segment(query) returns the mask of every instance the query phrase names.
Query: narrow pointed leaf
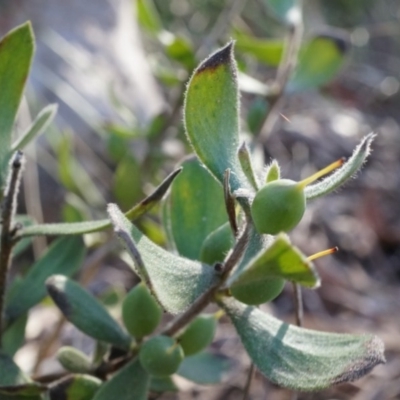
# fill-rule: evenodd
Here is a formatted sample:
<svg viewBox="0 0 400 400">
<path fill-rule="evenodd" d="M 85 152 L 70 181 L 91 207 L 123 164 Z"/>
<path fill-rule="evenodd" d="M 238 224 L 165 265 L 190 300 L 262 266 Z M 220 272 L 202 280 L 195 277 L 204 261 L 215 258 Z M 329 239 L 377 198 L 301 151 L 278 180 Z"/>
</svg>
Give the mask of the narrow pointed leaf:
<svg viewBox="0 0 400 400">
<path fill-rule="evenodd" d="M 219 355 L 206 352 L 203 352 L 192 356 L 186 357 L 181 364 L 177 374 L 187 379 L 202 385 L 207 385 L 220 383 L 225 380 L 228 376 L 232 367 L 232 360 L 223 355 Z"/>
<path fill-rule="evenodd" d="M 40 111 L 40 112 L 32 123 L 30 127 L 25 131 L 17 141 L 13 143 L 11 151 L 13 152 L 19 150 L 21 150 L 35 138 L 42 134 L 52 122 L 56 114 L 58 106 L 57 104 L 51 104 Z"/>
<path fill-rule="evenodd" d="M 295 92 L 314 89 L 329 83 L 337 74 L 341 68 L 345 60 L 348 50 L 349 44 L 347 38 L 336 35 L 328 34 L 330 35 L 321 35 L 317 36 L 312 40 L 301 50 L 298 63 L 295 70 L 293 77 L 288 81 L 287 92 Z M 318 57 L 314 56 L 318 53 Z"/>
<path fill-rule="evenodd" d="M 111 226 L 109 219 L 104 219 L 102 220 L 67 223 L 42 224 L 27 226 L 25 226 L 17 232 L 17 237 L 22 238 L 31 236 L 56 235 L 79 235 L 104 230 Z M 153 193 L 148 196 L 139 203 L 126 212 L 125 216 L 131 220 L 134 220 L 144 214 L 157 204 L 163 197 L 176 177 L 181 172 L 180 168 L 168 175 L 162 183 L 155 189 Z"/>
<path fill-rule="evenodd" d="M 385 362 L 382 340 L 372 335 L 360 335 L 329 333 L 310 330 L 287 324 L 263 312 L 255 307 L 249 307 L 233 299 L 223 299 L 220 304 L 231 319 L 250 357 L 259 370 L 273 382 L 281 386 L 300 391 L 322 390 L 334 384 L 353 381 L 360 378 L 377 365 Z"/>
<path fill-rule="evenodd" d="M 164 308 L 168 311 L 175 314 L 183 311 L 187 308 L 205 291 L 216 282 L 217 277 L 213 268 L 208 265 L 193 261 L 170 253 L 153 243 L 128 220 L 115 204 L 110 204 L 108 209 L 110 217 L 116 233 L 125 244 L 135 264 L 135 271 L 151 288 L 153 292 Z"/>
<path fill-rule="evenodd" d="M 222 187 L 199 162 L 195 157 L 186 160 L 182 163 L 183 171 L 175 180 L 172 185 L 170 195 L 168 199 L 169 203 L 169 222 L 172 235 L 176 248 L 180 255 L 195 260 L 199 260 L 201 247 L 206 237 L 214 230 L 228 221 L 225 207 Z"/>
<path fill-rule="evenodd" d="M 68 320 L 80 330 L 89 336 L 97 340 L 113 344 L 117 347 L 127 349 L 130 345 L 131 339 L 110 315 L 99 301 L 77 283 L 61 275 L 55 275 L 47 279 L 46 283 L 47 291 L 57 306 L 66 318 Z"/>
<path fill-rule="evenodd" d="M 135 359 L 121 369 L 107 382 L 103 385 L 93 398 L 93 400 L 109 400 L 115 398 L 116 394 L 118 395 L 118 400 L 147 400 L 148 396 L 149 376 L 147 372 L 142 368 L 138 359 Z"/>
<path fill-rule="evenodd" d="M 85 254 L 85 247 L 81 238 L 77 237 L 75 238 L 63 238 L 58 240 L 53 243 L 43 257 L 38 260 L 29 270 L 25 277 L 19 282 L 16 287 L 6 298 L 5 316 L 7 320 L 12 321 L 23 314 L 46 297 L 47 293 L 45 285 L 45 282 L 48 277 L 55 274 L 62 274 L 67 276 L 71 276 L 77 272 L 83 261 Z"/>
<path fill-rule="evenodd" d="M 371 151 L 371 144 L 375 136 L 376 135 L 371 133 L 363 138 L 359 145 L 355 149 L 352 155 L 342 166 L 329 176 L 314 184 L 310 185 L 305 188 L 305 193 L 307 200 L 313 199 L 329 193 L 333 191 L 345 183 L 355 175 L 360 170 Z"/>
<path fill-rule="evenodd" d="M 217 51 L 204 61 L 200 65 L 194 72 L 188 86 L 184 107 L 186 132 L 195 152 L 199 158 L 217 179 L 222 183 L 225 170 L 229 168 L 232 172 L 230 181 L 232 192 L 241 187 L 252 188 L 241 169 L 237 154 L 237 150 L 239 146 L 239 105 L 236 62 L 233 57 L 233 43 L 231 42 Z"/>
<path fill-rule="evenodd" d="M 159 34 L 162 30 L 162 23 L 159 15 L 156 9 L 152 0 L 137 0 L 136 4 L 137 10 L 137 15 L 138 21 L 142 28 L 143 28 L 148 32 L 152 34 Z"/>
<path fill-rule="evenodd" d="M 231 287 L 241 287 L 250 286 L 256 282 L 268 281 L 272 278 L 283 278 L 301 284 L 305 286 L 314 288 L 320 285 L 320 281 L 312 262 L 307 259 L 296 247 L 292 245 L 286 235 L 282 234 L 275 238 L 274 242 L 270 246 L 263 250 L 255 257 L 249 263 L 243 270 L 240 275 L 236 276 L 235 280 L 231 281 Z"/>
<path fill-rule="evenodd" d="M 1 39 L 0 44 L 0 144 L 0 187 L 4 186 L 8 161 L 10 156 L 11 138 L 14 123 L 18 110 L 28 76 L 34 51 L 34 39 L 32 29 L 30 23 L 26 23 L 14 29 Z"/>
<path fill-rule="evenodd" d="M 259 189 L 259 183 L 252 164 L 251 156 L 250 151 L 246 143 L 244 141 L 240 147 L 239 146 L 238 152 L 238 156 L 242 169 L 246 176 L 248 180 L 256 191 Z"/>
</svg>

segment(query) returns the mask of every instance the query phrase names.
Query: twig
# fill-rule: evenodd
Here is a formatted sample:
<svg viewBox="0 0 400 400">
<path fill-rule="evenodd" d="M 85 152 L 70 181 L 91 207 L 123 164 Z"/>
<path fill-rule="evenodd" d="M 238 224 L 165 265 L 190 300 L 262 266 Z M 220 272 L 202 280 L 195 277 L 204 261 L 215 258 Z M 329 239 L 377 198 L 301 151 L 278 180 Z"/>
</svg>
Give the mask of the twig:
<svg viewBox="0 0 400 400">
<path fill-rule="evenodd" d="M 296 283 L 293 283 L 294 297 L 295 309 L 296 321 L 296 325 L 300 327 L 304 326 L 303 325 L 303 313 L 304 315 L 303 309 L 303 305 L 301 289 L 300 285 Z"/>
<path fill-rule="evenodd" d="M 248 243 L 249 231 L 249 224 L 247 224 L 242 234 L 239 238 L 232 252 L 228 256 L 222 268 L 221 279 L 213 285 L 196 300 L 187 311 L 175 318 L 162 330 L 160 334 L 169 336 L 173 336 L 177 333 L 202 311 L 209 303 L 213 301 L 215 295 L 225 282 L 233 268 L 242 257 Z"/>
<path fill-rule="evenodd" d="M 275 81 L 271 85 L 271 90 L 268 96 L 269 107 L 262 123 L 260 124 L 259 133 L 260 138 L 266 138 L 271 131 L 279 114 L 278 112 L 284 93 L 287 83 L 293 72 L 297 62 L 303 31 L 303 24 L 301 12 L 301 1 L 299 1 L 298 12 L 298 16 L 289 26 L 289 30 L 284 54 L 282 60 L 279 65 Z"/>
<path fill-rule="evenodd" d="M 20 184 L 20 180 L 23 163 L 24 160 L 22 152 L 17 151 L 14 155 L 11 161 L 7 185 L 3 201 L 1 214 L 2 222 L 2 228 L 0 240 L 0 348 L 3 329 L 4 297 L 6 288 L 7 274 L 11 258 L 11 254 L 13 246 L 13 242 L 12 238 L 15 233 L 13 230 L 13 219 L 16 207 L 16 200 Z"/>
<path fill-rule="evenodd" d="M 251 384 L 254 377 L 255 371 L 255 367 L 254 363 L 251 363 L 248 373 L 246 383 L 243 394 L 243 396 L 242 400 L 248 400 L 250 391 Z"/>
<path fill-rule="evenodd" d="M 229 220 L 230 225 L 234 236 L 237 237 L 238 233 L 238 228 L 236 219 L 235 202 L 235 201 L 232 195 L 229 181 L 230 179 L 230 169 L 226 169 L 224 175 L 223 185 L 224 189 L 224 195 L 225 205 Z"/>
</svg>

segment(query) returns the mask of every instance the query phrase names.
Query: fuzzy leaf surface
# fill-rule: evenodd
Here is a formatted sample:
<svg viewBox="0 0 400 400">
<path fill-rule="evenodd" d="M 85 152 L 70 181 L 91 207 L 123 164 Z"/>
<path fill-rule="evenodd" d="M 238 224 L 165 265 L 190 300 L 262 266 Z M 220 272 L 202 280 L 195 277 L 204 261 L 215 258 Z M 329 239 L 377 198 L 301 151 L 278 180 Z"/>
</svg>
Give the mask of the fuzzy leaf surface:
<svg viewBox="0 0 400 400">
<path fill-rule="evenodd" d="M 10 157 L 10 153 L 12 130 L 29 73 L 34 51 L 34 38 L 32 29 L 30 23 L 24 23 L 11 31 L 1 39 L 0 44 L 0 144 L 0 188 L 4 185 L 8 162 Z"/>
<path fill-rule="evenodd" d="M 148 396 L 149 376 L 147 372 L 142 368 L 138 359 L 135 359 L 121 369 L 108 381 L 101 387 L 92 400 L 109 400 L 115 398 L 116 393 L 118 396 L 118 400 L 147 400 Z"/>
<path fill-rule="evenodd" d="M 241 169 L 237 154 L 237 150 L 239 146 L 239 98 L 236 63 L 233 57 L 233 43 L 231 42 L 214 53 L 200 64 L 191 77 L 186 94 L 184 109 L 184 118 L 187 135 L 198 157 L 217 179 L 222 183 L 225 170 L 229 168 L 231 172 L 230 184 L 233 191 L 241 187 L 252 189 Z"/>
<path fill-rule="evenodd" d="M 247 306 L 231 298 L 222 299 L 220 304 L 232 321 L 250 357 L 259 370 L 273 382 L 281 386 L 300 391 L 306 391 L 321 390 L 342 382 L 350 382 L 360 378 L 366 374 L 377 365 L 385 362 L 383 351 L 384 347 L 383 342 L 374 335 L 360 335 L 319 332 L 287 324 L 269 315 L 254 307 Z"/>
<path fill-rule="evenodd" d="M 371 144 L 376 134 L 370 133 L 369 135 L 365 136 L 355 149 L 352 155 L 342 166 L 333 173 L 320 181 L 305 188 L 305 195 L 308 201 L 309 200 L 320 197 L 333 191 L 345 183 L 355 175 L 362 167 L 371 151 Z"/>
<path fill-rule="evenodd" d="M 78 270 L 82 263 L 86 252 L 84 244 L 80 237 L 64 238 L 59 239 L 53 243 L 45 254 L 30 268 L 28 272 L 6 298 L 5 314 L 7 319 L 11 321 L 17 318 L 26 312 L 32 307 L 41 301 L 47 294 L 45 282 L 48 277 L 55 274 L 62 274 L 68 276 L 72 276 Z"/>
<path fill-rule="evenodd" d="M 25 226 L 17 232 L 16 236 L 20 238 L 32 236 L 55 235 L 79 235 L 103 230 L 111 226 L 111 223 L 109 219 L 101 219 L 103 220 L 68 223 L 59 223 L 41 224 Z M 176 177 L 181 171 L 181 169 L 177 169 L 167 176 L 161 184 L 148 196 L 125 213 L 126 217 L 133 221 L 144 214 L 157 204 L 161 200 Z"/>
<path fill-rule="evenodd" d="M 21 150 L 35 138 L 43 133 L 52 122 L 56 114 L 58 108 L 58 104 L 51 104 L 41 110 L 34 120 L 31 125 L 12 146 L 12 151 Z"/>
<path fill-rule="evenodd" d="M 46 284 L 47 290 L 54 302 L 66 318 L 81 331 L 91 337 L 97 340 L 113 344 L 117 347 L 125 349 L 129 348 L 131 340 L 130 336 L 126 333 L 110 315 L 99 301 L 77 283 L 62 275 L 54 275 L 46 280 Z"/>
<path fill-rule="evenodd" d="M 206 352 L 202 352 L 185 358 L 181 364 L 177 374 L 196 383 L 204 385 L 208 385 L 220 383 L 226 379 L 232 367 L 232 360 L 222 355 L 218 355 Z"/>
<path fill-rule="evenodd" d="M 208 265 L 193 261 L 170 253 L 153 243 L 128 220 L 115 204 L 110 204 L 108 209 L 111 220 L 114 226 L 115 232 L 125 245 L 135 264 L 134 270 L 149 286 L 163 307 L 168 311 L 175 314 L 183 311 L 187 308 L 205 291 L 216 282 L 217 278 L 213 268 Z"/>
<path fill-rule="evenodd" d="M 210 174 L 194 156 L 192 158 L 185 160 L 182 164 L 183 169 L 181 173 L 175 180 L 172 185 L 167 207 L 169 207 L 169 225 L 175 246 L 179 254 L 193 260 L 199 260 L 201 247 L 206 237 L 213 231 L 228 221 L 225 207 L 222 187 Z"/>
<path fill-rule="evenodd" d="M 260 252 L 257 256 L 252 259 L 249 263 L 237 277 L 234 281 L 231 281 L 231 287 L 237 287 L 250 286 L 254 283 L 273 278 L 282 278 L 313 288 L 319 286 L 320 281 L 312 262 L 307 259 L 296 247 L 292 245 L 286 235 L 282 234 L 275 238 L 274 242 L 268 247 Z"/>
</svg>

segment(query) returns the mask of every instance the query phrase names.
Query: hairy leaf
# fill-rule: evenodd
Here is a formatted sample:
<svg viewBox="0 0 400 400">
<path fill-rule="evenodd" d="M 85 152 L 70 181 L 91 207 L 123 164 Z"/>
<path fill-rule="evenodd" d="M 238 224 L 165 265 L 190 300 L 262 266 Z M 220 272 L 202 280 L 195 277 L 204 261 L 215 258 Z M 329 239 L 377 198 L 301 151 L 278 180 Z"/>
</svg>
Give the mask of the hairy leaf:
<svg viewBox="0 0 400 400">
<path fill-rule="evenodd" d="M 7 166 L 10 156 L 11 139 L 13 126 L 28 76 L 34 51 L 34 39 L 32 29 L 30 23 L 26 23 L 14 29 L 1 39 L 0 44 L 0 144 L 0 187 L 4 187 L 7 170 Z"/>
<path fill-rule="evenodd" d="M 300 391 L 322 390 L 334 384 L 353 381 L 368 373 L 375 366 L 385 362 L 382 340 L 372 335 L 360 335 L 329 333 L 310 330 L 287 324 L 269 315 L 254 307 L 247 306 L 233 299 L 222 299 L 220 304 L 231 319 L 250 357 L 259 370 L 273 382 L 281 386 Z"/>
<path fill-rule="evenodd" d="M 93 400 L 109 400 L 115 398 L 116 394 L 118 395 L 118 400 L 147 400 L 148 396 L 149 376 L 147 372 L 142 367 L 138 359 L 135 359 L 121 369 L 108 381 L 103 385 L 93 398 Z"/>
<path fill-rule="evenodd" d="M 199 158 L 217 179 L 222 183 L 225 171 L 228 167 L 231 171 L 230 184 L 233 192 L 241 187 L 252 189 L 242 170 L 238 159 L 237 152 L 239 145 L 239 104 L 236 63 L 233 57 L 233 43 L 230 42 L 201 63 L 199 67 L 195 70 L 189 82 L 184 105 L 186 132 L 195 152 Z"/>
<path fill-rule="evenodd" d="M 77 283 L 62 275 L 54 275 L 46 280 L 46 286 L 49 294 L 57 306 L 66 318 L 68 320 L 80 330 L 89 336 L 97 340 L 113 344 L 117 347 L 125 349 L 129 348 L 131 341 L 130 337 L 117 323 L 110 315 L 99 301 Z"/>
<path fill-rule="evenodd" d="M 308 260 L 299 250 L 299 249 L 291 244 L 288 237 L 284 234 L 280 234 L 269 247 L 263 250 L 253 259 L 249 263 L 236 278 L 230 282 L 230 287 L 241 287 L 250 285 L 256 282 L 268 281 L 272 278 L 282 278 L 313 288 L 319 286 L 320 281 L 312 262 Z"/>
<path fill-rule="evenodd" d="M 305 193 L 307 200 L 316 198 L 332 192 L 354 176 L 361 168 L 366 160 L 371 151 L 371 144 L 375 136 L 376 135 L 371 133 L 364 137 L 360 143 L 355 149 L 352 155 L 342 166 L 333 173 L 320 181 L 305 188 Z"/>
<path fill-rule="evenodd" d="M 227 376 L 228 376 L 232 366 L 232 360 L 222 355 L 218 355 L 206 352 L 204 352 L 187 357 L 184 360 L 181 364 L 177 374 L 187 379 L 202 385 L 216 384 L 226 380 Z"/>
<path fill-rule="evenodd" d="M 183 311 L 187 308 L 205 291 L 213 284 L 215 283 L 217 278 L 214 269 L 208 265 L 193 261 L 170 253 L 153 243 L 128 220 L 115 204 L 110 204 L 108 209 L 110 217 L 116 233 L 125 244 L 135 264 L 135 271 L 149 286 L 163 307 L 168 311 L 172 313 L 178 313 Z"/>
<path fill-rule="evenodd" d="M 47 294 L 45 284 L 46 279 L 50 276 L 56 274 L 63 274 L 67 276 L 72 276 L 78 270 L 82 263 L 85 253 L 85 247 L 81 238 L 77 237 L 73 238 L 63 238 L 59 239 L 53 243 L 45 254 L 31 267 L 26 275 L 9 294 L 6 298 L 5 314 L 7 319 L 11 321 L 28 311 L 32 307 L 41 301 Z"/>
<path fill-rule="evenodd" d="M 199 162 L 196 158 L 193 157 L 184 161 L 181 165 L 183 169 L 182 173 L 176 178 L 171 187 L 170 195 L 168 199 L 169 205 L 169 224 L 175 245 L 177 250 L 182 256 L 195 260 L 199 260 L 201 247 L 205 239 L 210 233 L 228 220 L 225 207 L 222 187 Z"/>
<path fill-rule="evenodd" d="M 32 123 L 30 127 L 23 133 L 17 141 L 13 143 L 11 151 L 21 150 L 35 138 L 43 133 L 51 123 L 53 120 L 57 111 L 58 105 L 56 104 L 51 104 L 44 108 L 40 112 Z"/>
<path fill-rule="evenodd" d="M 102 219 L 104 220 L 69 223 L 42 224 L 27 226 L 25 226 L 17 232 L 17 237 L 20 238 L 32 236 L 55 235 L 78 235 L 103 230 L 111 226 L 111 222 L 107 219 Z M 181 169 L 177 169 L 167 176 L 163 182 L 155 189 L 153 193 L 148 196 L 139 203 L 126 212 L 125 216 L 131 220 L 134 220 L 144 214 L 157 204 L 161 200 L 176 177 L 181 171 Z"/>
</svg>

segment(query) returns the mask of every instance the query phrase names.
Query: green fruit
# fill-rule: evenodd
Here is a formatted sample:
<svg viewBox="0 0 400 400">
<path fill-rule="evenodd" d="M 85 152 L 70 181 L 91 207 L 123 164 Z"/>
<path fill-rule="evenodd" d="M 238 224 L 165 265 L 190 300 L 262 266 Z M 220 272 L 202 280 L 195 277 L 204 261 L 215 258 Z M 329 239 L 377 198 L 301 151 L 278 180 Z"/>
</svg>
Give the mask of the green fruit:
<svg viewBox="0 0 400 400">
<path fill-rule="evenodd" d="M 198 353 L 209 345 L 212 341 L 214 337 L 217 325 L 217 321 L 214 315 L 200 315 L 192 321 L 188 326 L 181 336 L 178 337 L 178 341 L 183 349 L 185 356 L 187 356 Z"/>
<path fill-rule="evenodd" d="M 141 283 L 133 288 L 124 299 L 122 307 L 122 317 L 125 326 L 131 335 L 138 339 L 150 334 L 154 331 L 159 324 L 162 316 L 162 310 L 153 296 L 145 285 Z"/>
<path fill-rule="evenodd" d="M 286 179 L 280 179 L 268 183 L 261 189 L 257 193 L 251 207 L 251 212 L 254 224 L 258 232 L 268 234 L 274 235 L 280 232 L 287 232 L 294 228 L 300 221 L 304 214 L 306 206 L 306 200 L 303 188 L 298 182 Z"/>
<path fill-rule="evenodd" d="M 210 265 L 223 261 L 227 253 L 232 247 L 234 243 L 234 237 L 229 223 L 226 223 L 221 226 L 209 234 L 206 238 L 202 246 L 200 257 L 201 261 Z"/>
<path fill-rule="evenodd" d="M 150 375 L 158 377 L 168 376 L 171 375 L 177 371 L 184 357 L 184 353 L 182 347 L 171 337 L 159 335 L 151 338 L 141 346 L 139 353 L 139 359 L 143 367 Z"/>
<path fill-rule="evenodd" d="M 77 349 L 73 347 L 67 346 L 63 346 L 57 351 L 56 357 L 62 366 L 68 371 L 78 373 L 82 373 L 89 372 L 91 368 L 91 362 L 87 355 Z"/>
<path fill-rule="evenodd" d="M 269 281 L 253 282 L 246 285 L 233 286 L 230 288 L 232 296 L 243 303 L 250 305 L 256 305 L 265 303 L 271 301 L 277 297 L 282 291 L 286 280 L 279 278 L 271 278 Z"/>
<path fill-rule="evenodd" d="M 75 374 L 77 375 L 70 375 L 62 379 L 51 384 L 49 388 L 49 397 L 51 400 L 55 399 L 76 400 L 91 400 L 102 384 L 101 380 L 95 377 L 88 375 Z"/>
</svg>

